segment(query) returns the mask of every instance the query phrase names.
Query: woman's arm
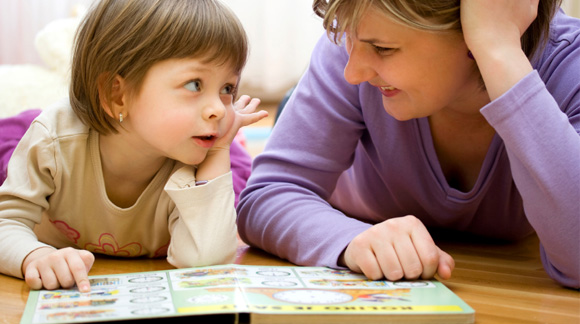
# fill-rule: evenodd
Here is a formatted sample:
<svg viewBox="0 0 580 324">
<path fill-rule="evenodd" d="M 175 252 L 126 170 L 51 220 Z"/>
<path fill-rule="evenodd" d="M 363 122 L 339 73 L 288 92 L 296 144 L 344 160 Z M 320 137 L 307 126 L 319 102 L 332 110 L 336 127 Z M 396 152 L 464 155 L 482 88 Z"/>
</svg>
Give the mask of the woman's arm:
<svg viewBox="0 0 580 324">
<path fill-rule="evenodd" d="M 367 229 L 370 225 L 348 217 L 331 206 L 327 201 L 334 189 L 339 175 L 351 165 L 356 146 L 365 127 L 360 109 L 358 86 L 349 85 L 344 79 L 343 70 L 348 58 L 346 51 L 333 43 L 323 34 L 313 53 L 310 65 L 284 109 L 269 138 L 264 152 L 255 159 L 252 173 L 247 187 L 242 193 L 238 207 L 238 224 L 241 236 L 244 241 L 298 264 L 336 266 L 340 254 L 355 236 Z"/>
<path fill-rule="evenodd" d="M 557 22 L 553 23 L 551 38 L 536 70 L 532 72 L 531 65 L 521 50 L 518 36 L 523 32 L 535 14 L 533 7 L 537 5 L 537 0 L 513 1 L 498 0 L 481 2 L 463 0 L 462 5 L 462 15 L 473 18 L 464 27 L 470 28 L 464 32 L 469 47 L 473 52 L 492 102 L 480 111 L 504 141 L 509 158 L 514 181 L 523 199 L 526 216 L 540 238 L 542 258 L 548 274 L 563 285 L 578 288 L 580 284 L 580 244 L 578 238 L 580 231 L 580 106 L 580 47 L 578 39 L 578 20 L 571 29 L 577 31 L 562 36 Z M 499 34 L 497 28 L 505 32 Z M 467 10 L 475 14 L 468 15 Z"/>
</svg>

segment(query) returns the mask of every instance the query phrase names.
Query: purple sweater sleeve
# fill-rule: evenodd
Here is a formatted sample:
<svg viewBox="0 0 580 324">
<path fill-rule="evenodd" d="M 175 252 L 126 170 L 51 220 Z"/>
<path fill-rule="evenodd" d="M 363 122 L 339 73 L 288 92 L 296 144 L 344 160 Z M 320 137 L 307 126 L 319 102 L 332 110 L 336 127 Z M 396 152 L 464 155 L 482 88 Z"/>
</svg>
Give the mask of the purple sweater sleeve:
<svg viewBox="0 0 580 324">
<path fill-rule="evenodd" d="M 331 207 L 327 201 L 333 190 L 340 174 L 351 164 L 355 148 L 364 128 L 359 107 L 357 87 L 346 84 L 343 77 L 342 68 L 347 60 L 346 52 L 323 36 L 314 51 L 309 68 L 287 105 L 290 109 L 285 109 L 273 130 L 266 145 L 265 151 L 254 160 L 252 175 L 238 205 L 238 226 L 241 238 L 246 242 L 300 265 L 316 265 L 337 267 L 337 258 L 353 237 L 371 225 L 347 217 L 341 212 Z M 323 66 L 326 60 L 337 63 Z"/>
<path fill-rule="evenodd" d="M 482 113 L 496 130 L 503 140 L 509 157 L 513 178 L 522 197 L 526 216 L 540 238 L 541 246 L 541 254 L 545 269 L 550 276 L 565 286 L 579 288 L 580 265 L 580 146 L 580 79 L 577 75 L 574 83 L 564 83 L 571 92 L 568 100 L 560 107 L 548 90 L 536 71 L 534 71 L 508 92 L 482 109 Z M 567 77 L 563 75 L 557 80 L 561 81 Z M 580 65 L 574 70 L 580 72 Z"/>
<path fill-rule="evenodd" d="M 579 288 L 580 282 L 580 20 L 565 16 L 561 12 L 553 19 L 551 38 L 542 56 L 534 66 L 536 70 L 524 78 L 511 90 L 482 109 L 482 113 L 504 141 L 515 183 L 522 197 L 526 217 L 537 233 L 540 239 L 540 250 L 544 267 L 549 276 L 565 286 Z"/>
</svg>

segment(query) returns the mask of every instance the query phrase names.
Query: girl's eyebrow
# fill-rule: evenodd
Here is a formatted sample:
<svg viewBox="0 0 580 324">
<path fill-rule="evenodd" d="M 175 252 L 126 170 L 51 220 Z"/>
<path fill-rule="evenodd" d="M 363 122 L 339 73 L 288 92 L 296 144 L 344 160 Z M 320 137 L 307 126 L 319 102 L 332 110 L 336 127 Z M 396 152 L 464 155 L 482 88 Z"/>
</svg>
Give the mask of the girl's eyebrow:
<svg viewBox="0 0 580 324">
<path fill-rule="evenodd" d="M 203 65 L 191 64 L 192 65 L 188 65 L 184 70 L 190 72 L 210 72 L 212 69 L 208 67 Z"/>
</svg>

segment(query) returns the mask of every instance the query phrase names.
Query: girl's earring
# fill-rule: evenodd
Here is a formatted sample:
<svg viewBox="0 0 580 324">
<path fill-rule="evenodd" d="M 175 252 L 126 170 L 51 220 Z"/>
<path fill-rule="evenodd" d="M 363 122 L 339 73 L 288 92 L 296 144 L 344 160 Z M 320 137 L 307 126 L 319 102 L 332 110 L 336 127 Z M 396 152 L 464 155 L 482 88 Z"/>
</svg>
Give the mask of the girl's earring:
<svg viewBox="0 0 580 324">
<path fill-rule="evenodd" d="M 122 123 L 123 121 L 123 115 L 121 112 L 119 115 L 119 123 Z"/>
<path fill-rule="evenodd" d="M 467 55 L 470 59 L 474 60 L 474 57 L 471 51 L 468 51 Z"/>
</svg>

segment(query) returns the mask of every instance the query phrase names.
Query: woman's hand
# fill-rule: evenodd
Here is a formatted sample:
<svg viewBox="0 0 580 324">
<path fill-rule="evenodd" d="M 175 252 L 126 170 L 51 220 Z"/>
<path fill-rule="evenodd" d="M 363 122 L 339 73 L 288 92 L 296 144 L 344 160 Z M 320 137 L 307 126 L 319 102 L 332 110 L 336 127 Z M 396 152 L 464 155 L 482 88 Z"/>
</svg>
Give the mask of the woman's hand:
<svg viewBox="0 0 580 324">
<path fill-rule="evenodd" d="M 431 279 L 436 273 L 443 279 L 450 278 L 455 264 L 452 257 L 438 248 L 422 222 L 414 216 L 407 216 L 390 219 L 377 224 L 354 238 L 347 247 L 343 255 L 343 264 L 355 272 L 361 272 L 370 279 L 375 280 L 385 278 L 392 281 L 404 278 L 409 279 Z"/>
<path fill-rule="evenodd" d="M 88 278 L 88 273 L 94 262 L 94 255 L 89 251 L 70 248 L 65 248 L 57 250 L 49 247 L 44 247 L 33 251 L 25 259 L 22 266 L 25 280 L 31 289 L 44 289 L 70 288 L 76 284 L 80 292 L 90 292 L 90 284 Z"/>
<path fill-rule="evenodd" d="M 503 47 L 507 46 L 521 49 L 520 38 L 535 19 L 537 14 L 539 0 L 462 0 L 460 8 L 461 16 L 461 20 L 464 38 L 469 49 L 474 53 L 496 47 Z"/>
<path fill-rule="evenodd" d="M 473 55 L 476 61 L 481 73 L 491 100 L 496 99 L 508 90 L 533 69 L 521 46 L 521 37 L 536 17 L 537 13 L 539 0 L 461 0 L 460 14 L 464 38 L 467 46 Z"/>
</svg>

